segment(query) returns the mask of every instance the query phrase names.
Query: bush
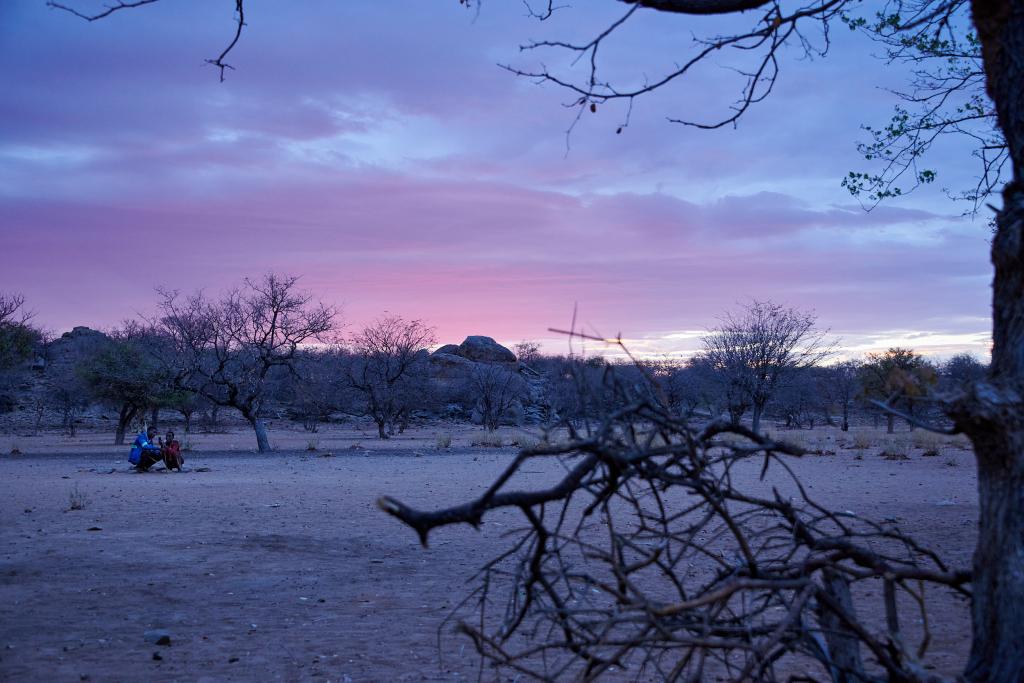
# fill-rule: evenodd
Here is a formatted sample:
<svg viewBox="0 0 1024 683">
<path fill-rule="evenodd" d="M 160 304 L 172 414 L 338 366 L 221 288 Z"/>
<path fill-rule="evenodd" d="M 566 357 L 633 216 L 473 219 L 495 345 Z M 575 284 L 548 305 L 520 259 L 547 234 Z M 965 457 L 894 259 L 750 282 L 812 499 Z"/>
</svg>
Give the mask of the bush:
<svg viewBox="0 0 1024 683">
<path fill-rule="evenodd" d="M 857 431 L 852 433 L 853 439 L 852 448 L 859 450 L 867 449 L 872 446 L 873 441 L 872 434 L 866 431 Z"/>
<path fill-rule="evenodd" d="M 435 447 L 439 450 L 445 450 L 450 448 L 452 443 L 452 435 L 449 433 L 444 433 L 436 435 L 435 442 Z"/>
<path fill-rule="evenodd" d="M 895 461 L 909 460 L 908 449 L 907 444 L 903 441 L 894 439 L 890 439 L 885 445 L 883 449 L 879 454 L 883 459 Z"/>
<path fill-rule="evenodd" d="M 475 436 L 471 441 L 471 445 L 475 447 L 501 448 L 504 444 L 502 437 L 495 433 L 489 432 Z"/>
</svg>

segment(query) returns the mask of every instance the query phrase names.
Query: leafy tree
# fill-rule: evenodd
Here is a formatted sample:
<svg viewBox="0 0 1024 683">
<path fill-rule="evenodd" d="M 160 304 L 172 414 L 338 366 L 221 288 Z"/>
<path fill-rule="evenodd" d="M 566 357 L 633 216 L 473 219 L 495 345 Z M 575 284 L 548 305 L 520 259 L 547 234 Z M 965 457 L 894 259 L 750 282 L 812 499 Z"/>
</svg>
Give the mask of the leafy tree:
<svg viewBox="0 0 1024 683">
<path fill-rule="evenodd" d="M 109 339 L 81 362 L 78 370 L 92 399 L 99 403 L 111 406 L 119 412 L 115 434 L 115 445 L 123 445 L 128 426 L 147 410 L 160 403 L 166 390 L 166 374 L 149 349 L 144 333 L 136 327 L 130 325 L 110 333 Z"/>
<path fill-rule="evenodd" d="M 0 412 L 12 408 L 16 404 L 18 388 L 26 379 L 26 363 L 40 347 L 43 343 L 43 334 L 31 325 L 32 314 L 25 308 L 24 296 L 0 292 Z"/>
<path fill-rule="evenodd" d="M 932 366 L 923 357 L 910 349 L 894 347 L 883 353 L 869 353 L 861 367 L 862 385 L 865 396 L 874 401 L 893 407 L 905 407 L 909 418 L 913 417 L 915 404 L 928 395 L 937 380 L 937 374 Z M 894 433 L 894 412 L 890 410 L 885 412 L 887 420 L 887 433 Z M 913 420 L 908 418 L 908 422 L 913 429 Z"/>
</svg>

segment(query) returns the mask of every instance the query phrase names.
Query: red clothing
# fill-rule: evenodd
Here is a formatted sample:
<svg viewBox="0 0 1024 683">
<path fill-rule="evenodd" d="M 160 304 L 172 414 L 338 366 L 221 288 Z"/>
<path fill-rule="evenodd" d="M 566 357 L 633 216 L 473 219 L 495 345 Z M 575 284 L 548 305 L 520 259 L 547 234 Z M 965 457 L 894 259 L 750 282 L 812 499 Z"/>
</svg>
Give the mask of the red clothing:
<svg viewBox="0 0 1024 683">
<path fill-rule="evenodd" d="M 177 469 L 180 471 L 184 460 L 180 452 L 180 444 L 178 440 L 173 440 L 163 446 L 161 454 L 163 457 L 164 463 L 167 469 Z"/>
</svg>

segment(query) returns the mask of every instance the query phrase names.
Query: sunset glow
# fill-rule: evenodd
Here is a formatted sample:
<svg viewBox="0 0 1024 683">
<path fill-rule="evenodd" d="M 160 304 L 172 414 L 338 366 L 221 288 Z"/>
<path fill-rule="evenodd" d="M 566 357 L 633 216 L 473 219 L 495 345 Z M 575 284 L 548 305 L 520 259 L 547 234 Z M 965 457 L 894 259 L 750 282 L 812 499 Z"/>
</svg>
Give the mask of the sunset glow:
<svg viewBox="0 0 1024 683">
<path fill-rule="evenodd" d="M 624 108 L 610 105 L 584 116 L 566 140 L 573 117 L 567 94 L 513 77 L 495 64 L 537 61 L 517 48 L 527 38 L 580 36 L 593 28 L 566 19 L 539 26 L 518 3 L 485 2 L 478 14 L 451 2 L 247 3 L 248 27 L 223 84 L 202 59 L 218 52 L 231 29 L 230 3 L 161 3 L 90 24 L 39 2 L 5 3 L 0 9 L 0 66 L 7 90 L 0 111 L 0 290 L 22 292 L 42 325 L 59 332 L 80 324 L 103 329 L 154 310 L 156 287 L 217 290 L 268 271 L 301 274 L 303 286 L 343 309 L 346 326 L 357 326 L 386 311 L 429 321 L 442 344 L 480 333 L 508 343 L 531 338 L 560 353 L 567 342 L 547 329 L 569 325 L 576 305 L 581 328 L 603 336 L 622 335 L 639 355 L 689 355 L 722 312 L 754 297 L 814 310 L 852 356 L 896 344 L 943 357 L 962 350 L 987 355 L 990 329 L 987 209 L 972 219 L 940 190 L 969 183 L 972 170 L 955 144 L 938 151 L 936 186 L 866 212 L 838 184 L 847 171 L 865 167 L 855 148 L 861 123 L 885 124 L 894 103 L 876 69 L 860 68 L 866 52 L 857 35 L 840 35 L 824 62 L 789 62 L 772 98 L 753 109 L 736 130 L 700 131 L 667 123 L 664 117 L 732 101 L 714 71 L 703 76 L 709 102 L 696 102 L 694 84 L 638 101 L 623 133 Z M 666 62 L 665 46 L 687 30 L 684 20 L 661 16 L 641 20 L 617 43 L 624 76 L 636 78 Z M 620 11 L 615 2 L 593 10 L 593 27 Z"/>
</svg>

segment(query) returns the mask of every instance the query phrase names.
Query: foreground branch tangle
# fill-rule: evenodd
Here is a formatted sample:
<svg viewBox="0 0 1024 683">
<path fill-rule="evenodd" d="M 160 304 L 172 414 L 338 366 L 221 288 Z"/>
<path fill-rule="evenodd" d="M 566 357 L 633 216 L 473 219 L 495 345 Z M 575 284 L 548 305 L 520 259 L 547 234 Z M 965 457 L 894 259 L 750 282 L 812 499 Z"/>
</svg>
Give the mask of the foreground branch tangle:
<svg viewBox="0 0 1024 683">
<path fill-rule="evenodd" d="M 735 425 L 716 421 L 697 429 L 672 417 L 652 394 L 622 385 L 609 370 L 606 389 L 623 399 L 622 407 L 578 431 L 568 424 L 570 440 L 523 450 L 481 498 L 439 511 L 417 511 L 387 496 L 378 505 L 416 531 L 424 545 L 434 528 L 463 522 L 477 527 L 500 507 L 519 511 L 525 523 L 508 550 L 482 567 L 473 590 L 456 611 L 472 608 L 479 611 L 459 629 L 470 637 L 485 662 L 542 680 L 593 680 L 609 672 L 674 681 L 697 681 L 724 675 L 729 680 L 941 681 L 926 667 L 929 642 L 928 601 L 938 596 L 968 598 L 969 572 L 954 570 L 891 523 L 875 523 L 848 511 L 833 512 L 812 500 L 787 462 L 802 451 Z M 566 467 L 559 481 L 546 490 L 510 491 L 509 484 L 526 463 L 553 457 Z"/>
</svg>

